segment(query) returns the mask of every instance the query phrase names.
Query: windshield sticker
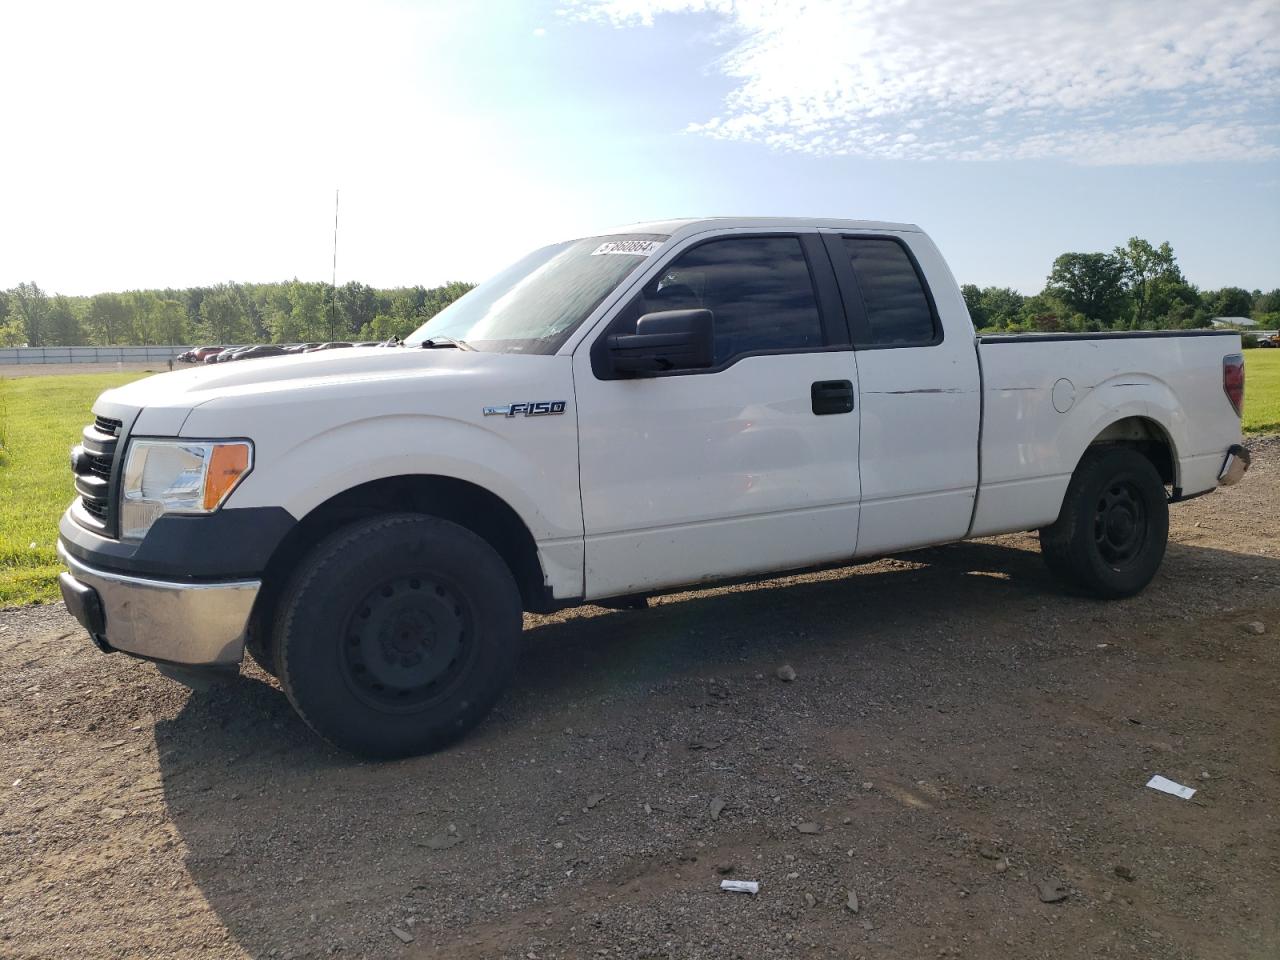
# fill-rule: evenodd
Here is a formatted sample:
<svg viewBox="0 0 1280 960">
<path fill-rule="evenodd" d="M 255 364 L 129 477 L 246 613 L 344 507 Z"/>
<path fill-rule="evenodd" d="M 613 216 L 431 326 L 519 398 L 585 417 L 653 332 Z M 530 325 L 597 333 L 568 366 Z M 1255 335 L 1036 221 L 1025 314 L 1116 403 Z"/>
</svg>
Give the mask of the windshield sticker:
<svg viewBox="0 0 1280 960">
<path fill-rule="evenodd" d="M 662 241 L 650 240 L 621 240 L 604 242 L 593 251 L 592 256 L 619 254 L 647 257 L 653 254 L 661 245 Z"/>
</svg>

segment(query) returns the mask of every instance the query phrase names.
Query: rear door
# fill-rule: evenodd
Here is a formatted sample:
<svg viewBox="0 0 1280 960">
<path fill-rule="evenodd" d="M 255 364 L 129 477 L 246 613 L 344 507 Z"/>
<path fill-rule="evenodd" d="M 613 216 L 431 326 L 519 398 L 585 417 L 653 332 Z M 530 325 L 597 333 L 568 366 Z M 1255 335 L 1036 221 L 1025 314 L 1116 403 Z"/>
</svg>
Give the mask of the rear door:
<svg viewBox="0 0 1280 960">
<path fill-rule="evenodd" d="M 584 524 L 586 597 L 597 598 L 852 557 L 858 544 L 858 461 L 857 370 L 839 295 L 818 231 L 719 231 L 691 237 L 648 269 L 625 304 L 583 341 L 573 356 Z M 646 312 L 705 307 L 715 314 L 716 364 L 708 369 L 678 370 L 644 378 L 618 379 L 608 367 L 606 336 L 634 332 L 636 320 Z"/>
<path fill-rule="evenodd" d="M 865 555 L 960 539 L 969 531 L 978 480 L 978 441 L 981 412 L 980 379 L 971 325 L 958 289 L 936 247 L 920 232 L 822 231 L 845 303 L 858 360 L 861 417 L 860 462 L 862 501 L 858 554 Z M 939 278 L 934 290 L 925 278 Z"/>
</svg>

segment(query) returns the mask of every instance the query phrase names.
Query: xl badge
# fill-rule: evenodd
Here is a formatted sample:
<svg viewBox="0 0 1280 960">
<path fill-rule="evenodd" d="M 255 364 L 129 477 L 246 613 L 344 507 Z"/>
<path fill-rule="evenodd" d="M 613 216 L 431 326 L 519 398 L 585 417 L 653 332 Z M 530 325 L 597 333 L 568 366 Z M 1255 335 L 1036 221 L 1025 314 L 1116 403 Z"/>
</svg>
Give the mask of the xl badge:
<svg viewBox="0 0 1280 960">
<path fill-rule="evenodd" d="M 565 412 L 567 401 L 537 401 L 535 402 L 517 402 L 499 406 L 489 406 L 483 407 L 483 416 L 504 416 L 509 418 L 521 415 L 528 417 L 534 416 L 560 415 Z"/>
</svg>

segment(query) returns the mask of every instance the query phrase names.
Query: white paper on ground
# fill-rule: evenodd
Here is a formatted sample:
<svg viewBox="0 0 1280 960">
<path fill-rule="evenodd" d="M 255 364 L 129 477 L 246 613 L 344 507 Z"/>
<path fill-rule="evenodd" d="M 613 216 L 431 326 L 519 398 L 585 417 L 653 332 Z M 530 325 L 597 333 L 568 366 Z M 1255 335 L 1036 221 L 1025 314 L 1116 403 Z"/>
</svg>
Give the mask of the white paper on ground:
<svg viewBox="0 0 1280 960">
<path fill-rule="evenodd" d="M 1160 775 L 1155 775 L 1147 782 L 1146 786 L 1188 800 L 1194 796 L 1196 790 L 1170 780 Z"/>
<path fill-rule="evenodd" d="M 759 883 L 755 881 L 721 880 L 721 889 L 726 891 L 747 893 L 752 894 L 757 894 L 759 890 Z"/>
</svg>

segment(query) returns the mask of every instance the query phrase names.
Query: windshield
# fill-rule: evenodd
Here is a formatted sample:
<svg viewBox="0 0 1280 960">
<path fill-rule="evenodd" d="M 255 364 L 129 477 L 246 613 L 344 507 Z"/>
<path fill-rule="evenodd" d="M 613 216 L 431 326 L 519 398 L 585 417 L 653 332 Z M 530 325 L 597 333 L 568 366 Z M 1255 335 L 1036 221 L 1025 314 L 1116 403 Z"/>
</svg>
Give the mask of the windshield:
<svg viewBox="0 0 1280 960">
<path fill-rule="evenodd" d="M 667 236 L 654 234 L 625 234 L 593 237 L 559 243 L 535 251 L 472 290 L 427 321 L 404 341 L 407 346 L 417 346 L 436 337 L 458 340 L 480 351 L 553 354 L 611 291 L 658 249 Z"/>
</svg>

